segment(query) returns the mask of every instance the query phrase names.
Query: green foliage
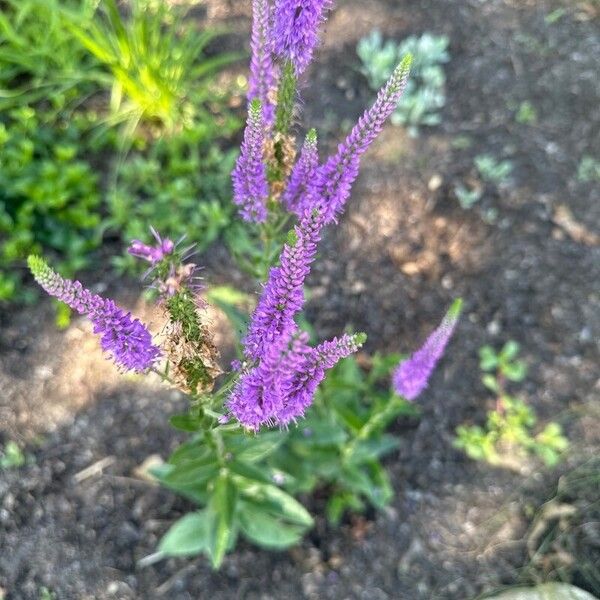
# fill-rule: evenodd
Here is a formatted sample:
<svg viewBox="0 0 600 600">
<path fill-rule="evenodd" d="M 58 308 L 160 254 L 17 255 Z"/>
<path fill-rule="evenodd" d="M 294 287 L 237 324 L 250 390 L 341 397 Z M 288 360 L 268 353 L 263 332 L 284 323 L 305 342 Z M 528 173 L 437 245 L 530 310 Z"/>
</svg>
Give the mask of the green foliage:
<svg viewBox="0 0 600 600">
<path fill-rule="evenodd" d="M 537 112 L 535 108 L 531 102 L 527 101 L 523 101 L 519 106 L 517 111 L 515 117 L 516 122 L 520 124 L 529 125 L 537 123 L 538 117 Z"/>
<path fill-rule="evenodd" d="M 110 75 L 105 81 L 110 82 L 111 96 L 112 122 L 126 122 L 131 133 L 140 121 L 155 122 L 168 131 L 212 118 L 205 104 L 215 98 L 216 91 L 208 84 L 219 68 L 235 59 L 237 55 L 221 54 L 209 59 L 203 54 L 207 45 L 219 32 L 212 30 L 196 31 L 190 23 L 183 20 L 184 14 L 163 2 L 156 3 L 145 0 L 134 0 L 131 4 L 131 11 L 127 19 L 121 14 L 115 0 L 105 0 L 99 4 L 93 19 L 83 21 L 65 11 L 67 26 L 77 40 Z"/>
<path fill-rule="evenodd" d="M 12 441 L 8 441 L 0 455 L 0 469 L 4 469 L 17 468 L 23 466 L 26 462 L 26 457 L 16 442 Z"/>
<path fill-rule="evenodd" d="M 313 518 L 295 498 L 298 494 L 311 492 L 316 488 L 326 488 L 329 493 L 327 513 L 332 522 L 338 523 L 346 510 L 363 510 L 368 503 L 380 509 L 390 500 L 393 490 L 379 459 L 399 446 L 397 439 L 384 430 L 399 415 L 413 415 L 417 412 L 413 406 L 381 387 L 382 380 L 389 381 L 390 370 L 400 361 L 397 355 L 384 356 L 374 355 L 369 371 L 365 372 L 352 357 L 342 361 L 330 372 L 305 420 L 286 431 L 264 431 L 252 438 L 237 423 L 210 429 L 211 419 L 217 416 L 195 405 L 187 415 L 179 415 L 171 419 L 172 425 L 193 435 L 175 451 L 166 463 L 152 472 L 163 484 L 203 507 L 197 512 L 185 516 L 174 524 L 162 539 L 158 550 L 164 555 L 175 556 L 203 553 L 210 558 L 215 569 L 220 565 L 226 552 L 233 548 L 239 535 L 264 548 L 281 549 L 296 544 L 313 524 Z M 230 298 L 231 294 L 221 291 L 216 295 Z"/>
<path fill-rule="evenodd" d="M 456 447 L 463 449 L 470 458 L 477 460 L 484 460 L 492 464 L 513 466 L 528 454 L 535 454 L 548 466 L 554 466 L 559 460 L 561 454 L 568 448 L 568 441 L 563 435 L 559 424 L 551 422 L 535 435 L 535 431 L 537 419 L 534 410 L 523 401 L 508 394 L 505 389 L 505 381 L 518 382 L 524 381 L 527 371 L 525 363 L 517 358 L 520 346 L 514 341 L 508 341 L 498 354 L 491 346 L 483 346 L 479 353 L 481 369 L 484 373 L 482 381 L 489 390 L 496 395 L 496 408 L 488 413 L 485 427 L 461 425 L 457 429 Z"/>
<path fill-rule="evenodd" d="M 600 181 L 600 161 L 590 156 L 586 155 L 582 157 L 582 158 L 578 166 L 577 173 L 577 178 L 579 182 L 584 183 L 596 182 Z"/>
<path fill-rule="evenodd" d="M 455 194 L 458 200 L 461 207 L 465 210 L 472 208 L 481 198 L 482 194 L 481 190 L 476 188 L 472 189 L 469 189 L 462 185 L 457 185 L 454 189 Z"/>
<path fill-rule="evenodd" d="M 235 160 L 235 151 L 223 152 L 216 143 L 217 137 L 226 135 L 234 130 L 238 123 L 234 119 L 197 124 L 169 137 L 162 137 L 144 150 L 132 150 L 126 160 L 117 167 L 117 185 L 108 193 L 108 207 L 109 215 L 107 226 L 120 232 L 126 240 L 137 239 L 150 242 L 149 224 L 153 225 L 163 235 L 176 240 L 184 230 L 192 233 L 186 240 L 198 250 L 205 250 L 229 224 L 232 212 L 229 175 Z M 114 260 L 120 269 L 133 269 L 136 260 L 127 255 Z"/>
<path fill-rule="evenodd" d="M 15 271 L 7 272 L 31 253 L 41 252 L 42 248 L 54 250 L 61 258 L 60 269 L 68 275 L 85 266 L 85 255 L 98 244 L 97 227 L 99 223 L 99 198 L 97 176 L 91 166 L 80 158 L 86 143 L 82 136 L 80 122 L 76 119 L 50 125 L 44 121 L 44 114 L 29 107 L 11 110 L 0 126 L 0 234 L 0 300 L 11 299 L 17 290 L 20 281 Z"/>
<path fill-rule="evenodd" d="M 407 86 L 398 107 L 391 118 L 393 124 L 407 126 L 411 135 L 417 135 L 419 126 L 438 125 L 441 121 L 440 109 L 445 105 L 445 74 L 442 64 L 449 61 L 448 48 L 448 37 L 425 33 L 419 37 L 412 36 L 399 43 L 389 39 L 384 43 L 380 32 L 376 30 L 360 40 L 357 46 L 357 53 L 362 62 L 361 70 L 367 78 L 371 89 L 378 90 L 387 80 L 403 56 L 409 54 L 413 57 L 410 76 Z"/>
<path fill-rule="evenodd" d="M 4 0 L 0 15 L 0 109 L 5 110 L 47 98 L 56 106 L 68 99 L 74 100 L 77 95 L 76 86 L 80 94 L 84 89 L 83 84 L 93 78 L 94 61 L 89 60 L 84 50 L 77 47 L 64 22 L 63 10 L 68 7 L 74 19 L 83 24 L 89 22 L 93 12 L 91 2 L 84 0 Z"/>
<path fill-rule="evenodd" d="M 485 182 L 497 185 L 505 184 L 508 180 L 512 172 L 513 167 L 511 162 L 506 160 L 498 161 L 493 156 L 486 154 L 476 156 L 474 161 L 478 172 Z"/>
<path fill-rule="evenodd" d="M 48 588 L 46 586 L 42 586 L 41 588 L 40 586 L 38 600 L 55 600 L 58 598 L 57 597 L 56 593 L 52 591 Z"/>
</svg>

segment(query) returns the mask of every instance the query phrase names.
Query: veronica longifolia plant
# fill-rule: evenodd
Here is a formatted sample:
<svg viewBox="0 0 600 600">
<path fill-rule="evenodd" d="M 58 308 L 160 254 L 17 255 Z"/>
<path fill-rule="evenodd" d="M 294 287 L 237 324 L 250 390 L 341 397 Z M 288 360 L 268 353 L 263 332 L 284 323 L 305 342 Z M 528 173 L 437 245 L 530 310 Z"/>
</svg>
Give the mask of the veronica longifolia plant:
<svg viewBox="0 0 600 600">
<path fill-rule="evenodd" d="M 124 370 L 156 372 L 167 382 L 190 396 L 190 412 L 170 418 L 173 426 L 192 434 L 154 474 L 165 485 L 191 499 L 202 508 L 175 523 L 162 540 L 156 557 L 205 553 L 217 567 L 240 533 L 265 548 L 281 548 L 296 543 L 312 523 L 311 515 L 293 496 L 325 484 L 331 492 L 327 511 L 331 521 L 338 522 L 346 509 L 359 510 L 368 502 L 382 508 L 393 491 L 378 458 L 396 447 L 396 439 L 383 431 L 397 414 L 415 412 L 410 402 L 423 391 L 452 334 L 460 312 L 460 302 L 455 303 L 423 347 L 403 362 L 399 356 L 374 356 L 367 372 L 350 357 L 366 342 L 364 333 L 341 333 L 333 339 L 315 342 L 300 325 L 305 301 L 304 288 L 325 229 L 339 221 L 359 170 L 361 158 L 395 109 L 406 85 L 412 58 L 405 57 L 334 154 L 321 163 L 318 153 L 316 130 L 310 129 L 296 157 L 297 142 L 291 133 L 298 77 L 304 75 L 318 42 L 318 28 L 331 4 L 322 0 L 253 0 L 252 52 L 247 125 L 239 158 L 232 174 L 233 199 L 248 230 L 251 272 L 265 278 L 256 307 L 246 318 L 223 294 L 208 293 L 245 331 L 240 340 L 239 358 L 224 374 L 206 317 L 195 265 L 187 260 L 187 252 L 153 230 L 154 244 L 133 240 L 128 252 L 149 264 L 148 276 L 157 292 L 167 322 L 157 343 L 146 326 L 110 301 L 90 292 L 79 283 L 60 278 L 40 257 L 30 257 L 29 264 L 36 281 L 49 293 L 89 317 L 105 351 Z M 392 389 L 385 393 L 381 383 L 395 366 Z"/>
</svg>

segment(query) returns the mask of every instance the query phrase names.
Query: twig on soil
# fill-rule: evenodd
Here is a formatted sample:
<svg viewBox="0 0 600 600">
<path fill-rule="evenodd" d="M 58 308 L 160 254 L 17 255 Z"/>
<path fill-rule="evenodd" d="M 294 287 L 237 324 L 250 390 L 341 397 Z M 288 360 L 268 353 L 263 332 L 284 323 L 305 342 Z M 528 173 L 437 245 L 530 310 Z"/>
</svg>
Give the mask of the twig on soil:
<svg viewBox="0 0 600 600">
<path fill-rule="evenodd" d="M 74 475 L 74 480 L 78 483 L 80 483 L 86 479 L 102 473 L 103 469 L 113 464 L 116 460 L 114 456 L 107 456 L 87 467 L 82 470 Z"/>
<path fill-rule="evenodd" d="M 185 575 L 188 571 L 192 571 L 197 568 L 197 564 L 193 563 L 190 563 L 175 573 L 170 577 L 162 584 L 156 588 L 157 595 L 161 596 L 167 593 L 170 589 L 177 581 L 181 576 Z"/>
</svg>

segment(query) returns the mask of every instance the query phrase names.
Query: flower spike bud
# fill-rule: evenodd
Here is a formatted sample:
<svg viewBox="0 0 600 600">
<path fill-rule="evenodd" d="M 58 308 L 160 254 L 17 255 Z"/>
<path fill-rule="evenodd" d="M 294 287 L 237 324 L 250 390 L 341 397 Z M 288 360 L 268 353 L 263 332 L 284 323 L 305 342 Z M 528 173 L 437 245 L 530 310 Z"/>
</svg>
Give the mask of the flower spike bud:
<svg viewBox="0 0 600 600">
<path fill-rule="evenodd" d="M 92 293 L 83 287 L 80 282 L 63 278 L 46 264 L 41 257 L 30 255 L 28 259 L 28 266 L 35 279 L 48 294 L 57 298 L 79 313 L 87 315 L 92 322 L 94 333 L 101 335 L 101 346 L 121 369 L 142 372 L 148 370 L 157 361 L 161 354 L 159 348 L 152 344 L 151 332 L 137 319 L 132 319 L 131 314 L 118 307 L 113 301 Z"/>
<path fill-rule="evenodd" d="M 161 237 L 155 229 L 151 227 L 151 232 L 157 241 L 157 245 L 153 246 L 145 244 L 139 240 L 133 240 L 127 250 L 130 255 L 140 258 L 149 262 L 154 266 L 168 255 L 172 254 L 175 248 L 174 242 L 168 238 L 162 239 Z"/>
<path fill-rule="evenodd" d="M 311 61 L 313 52 L 318 42 L 318 27 L 325 19 L 325 13 L 332 5 L 331 0 L 277 0 L 275 4 L 273 32 L 273 51 L 283 59 L 292 62 L 297 76 L 301 75 Z"/>
<path fill-rule="evenodd" d="M 248 118 L 240 153 L 232 174 L 232 179 L 234 191 L 234 201 L 240 208 L 240 214 L 245 221 L 264 222 L 267 217 L 266 201 L 269 193 L 266 170 L 266 166 L 263 160 L 265 133 L 265 125 L 260 100 L 255 99 L 250 102 Z"/>
<path fill-rule="evenodd" d="M 275 69 L 273 62 L 269 37 L 271 25 L 271 9 L 268 0 L 253 0 L 253 17 L 251 39 L 251 57 L 248 93 L 248 101 L 258 99 L 262 105 L 263 117 L 267 125 L 271 125 L 274 119 L 275 109 L 272 98 L 276 84 Z"/>
<path fill-rule="evenodd" d="M 358 174 L 361 157 L 383 129 L 384 123 L 394 111 L 406 86 L 413 57 L 408 53 L 396 68 L 387 83 L 380 91 L 373 105 L 364 113 L 345 140 L 338 147 L 337 151 L 319 170 L 311 195 L 310 204 L 324 207 L 326 222 L 336 221 L 337 217 L 342 211 L 351 191 L 351 187 Z"/>
<path fill-rule="evenodd" d="M 278 338 L 282 338 L 287 342 L 296 331 L 295 315 L 302 310 L 304 303 L 303 283 L 310 272 L 311 265 L 314 260 L 323 224 L 322 217 L 318 210 L 306 212 L 289 236 L 281 252 L 280 265 L 271 269 L 259 301 L 251 319 L 247 334 L 244 340 L 244 348 L 247 359 L 257 359 L 263 356 L 268 345 Z"/>
<path fill-rule="evenodd" d="M 431 375 L 442 356 L 457 324 L 462 308 L 462 300 L 457 298 L 451 306 L 438 327 L 427 339 L 421 348 L 410 357 L 399 364 L 393 375 L 393 388 L 397 394 L 411 401 L 416 399 L 427 386 Z"/>
<path fill-rule="evenodd" d="M 293 168 L 286 188 L 282 196 L 282 200 L 287 209 L 300 217 L 305 212 L 307 196 L 307 193 L 317 171 L 318 166 L 317 133 L 315 129 L 311 129 L 307 134 L 301 152 L 300 157 Z"/>
</svg>

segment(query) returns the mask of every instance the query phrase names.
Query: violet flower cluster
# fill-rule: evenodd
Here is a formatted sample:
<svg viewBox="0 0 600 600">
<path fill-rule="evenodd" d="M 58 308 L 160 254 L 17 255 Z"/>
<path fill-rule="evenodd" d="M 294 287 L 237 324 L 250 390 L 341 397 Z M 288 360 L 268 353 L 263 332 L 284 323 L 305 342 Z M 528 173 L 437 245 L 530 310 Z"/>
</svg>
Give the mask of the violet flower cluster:
<svg viewBox="0 0 600 600">
<path fill-rule="evenodd" d="M 265 136 L 265 124 L 260 101 L 256 99 L 250 103 L 247 123 L 239 157 L 232 173 L 232 179 L 234 193 L 233 197 L 235 204 L 240 207 L 240 214 L 244 220 L 258 223 L 265 222 L 267 215 L 266 204 L 269 192 L 267 179 L 266 166 L 263 159 Z"/>
<path fill-rule="evenodd" d="M 161 355 L 160 349 L 152 343 L 152 337 L 146 326 L 119 307 L 113 301 L 92 293 L 79 282 L 63 278 L 50 268 L 42 258 L 31 255 L 28 260 L 29 267 L 36 280 L 47 293 L 65 303 L 80 314 L 86 314 L 92 322 L 94 333 L 99 334 L 102 349 L 107 352 L 121 369 L 142 372 L 152 367 Z"/>
<path fill-rule="evenodd" d="M 271 125 L 275 115 L 275 109 L 272 98 L 276 91 L 276 68 L 273 61 L 270 38 L 272 15 L 272 9 L 268 0 L 253 0 L 253 17 L 251 37 L 251 55 L 250 76 L 248 84 L 248 101 L 258 99 L 261 104 L 264 121 L 266 125 Z"/>
<path fill-rule="evenodd" d="M 318 42 L 318 27 L 325 19 L 325 11 L 332 6 L 331 0 L 277 0 L 275 6 L 272 38 L 274 51 L 279 57 L 292 63 L 297 77 L 303 73 L 311 61 L 313 52 Z"/>
</svg>

